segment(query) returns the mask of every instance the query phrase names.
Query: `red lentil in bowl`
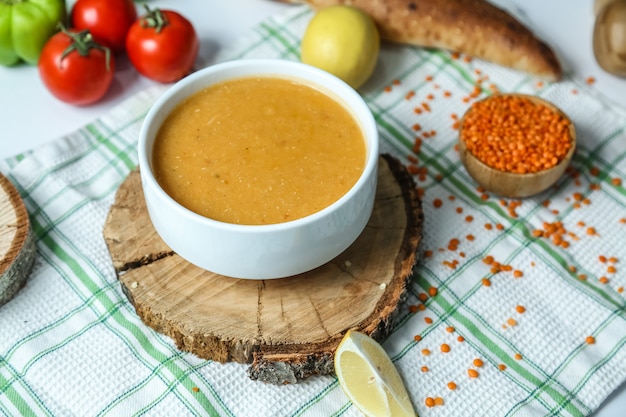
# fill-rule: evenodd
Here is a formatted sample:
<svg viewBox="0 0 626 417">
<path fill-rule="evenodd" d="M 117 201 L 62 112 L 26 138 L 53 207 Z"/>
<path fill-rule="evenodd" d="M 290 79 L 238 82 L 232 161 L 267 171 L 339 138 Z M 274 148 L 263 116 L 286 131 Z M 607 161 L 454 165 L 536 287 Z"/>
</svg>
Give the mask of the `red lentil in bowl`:
<svg viewBox="0 0 626 417">
<path fill-rule="evenodd" d="M 468 172 L 477 182 L 487 190 L 507 197 L 524 197 L 541 192 L 556 182 L 564 172 L 575 150 L 576 140 L 574 125 L 564 113 L 551 103 L 538 97 L 518 94 L 499 94 L 474 103 L 462 118 L 460 125 L 459 145 L 460 157 Z"/>
</svg>

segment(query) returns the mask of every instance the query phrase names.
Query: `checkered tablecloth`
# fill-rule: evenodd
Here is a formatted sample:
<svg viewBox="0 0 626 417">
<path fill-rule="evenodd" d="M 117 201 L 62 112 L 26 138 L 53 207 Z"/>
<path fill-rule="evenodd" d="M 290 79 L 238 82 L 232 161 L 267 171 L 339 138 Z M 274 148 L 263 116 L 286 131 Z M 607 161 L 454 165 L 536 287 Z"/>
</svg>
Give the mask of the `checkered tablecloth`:
<svg viewBox="0 0 626 417">
<path fill-rule="evenodd" d="M 552 84 L 490 64 L 443 52 L 384 43 L 374 77 L 359 90 L 375 115 L 380 130 L 382 151 L 395 155 L 411 167 L 422 196 L 425 215 L 422 261 L 411 284 L 408 300 L 402 305 L 393 333 L 383 344 L 402 375 L 420 416 L 585 416 L 595 411 L 606 397 L 626 380 L 626 188 L 626 118 L 599 99 L 585 81 L 571 78 Z M 274 386 L 248 380 L 245 365 L 215 363 L 178 350 L 172 341 L 143 324 L 120 289 L 102 235 L 102 227 L 117 188 L 137 163 L 136 141 L 144 115 L 165 87 L 155 87 L 139 94 L 83 128 L 39 148 L 0 162 L 0 170 L 18 187 L 30 214 L 38 251 L 35 268 L 26 285 L 14 299 L 0 308 L 0 416 L 30 415 L 37 416 L 356 416 L 360 414 L 344 395 L 334 376 L 312 377 L 296 385 Z M 455 147 L 458 133 L 455 123 L 473 101 L 494 91 L 534 94 L 552 101 L 573 119 L 578 135 L 578 148 L 570 168 L 556 186 L 539 195 L 521 200 L 503 199 L 480 190 L 461 165 Z M 305 7 L 296 7 L 263 23 L 219 60 L 257 58 L 299 59 L 299 39 L 313 13 Z M 427 408 L 426 397 L 442 397 L 443 405 Z M 446 354 L 440 349 L 444 343 L 451 348 Z"/>
</svg>

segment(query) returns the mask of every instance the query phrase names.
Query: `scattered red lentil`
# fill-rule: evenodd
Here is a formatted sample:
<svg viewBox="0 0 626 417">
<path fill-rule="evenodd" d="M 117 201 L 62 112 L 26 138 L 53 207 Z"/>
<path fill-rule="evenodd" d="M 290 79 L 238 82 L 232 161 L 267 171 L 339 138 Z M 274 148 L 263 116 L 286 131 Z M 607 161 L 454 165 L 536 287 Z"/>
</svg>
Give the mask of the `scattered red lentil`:
<svg viewBox="0 0 626 417">
<path fill-rule="evenodd" d="M 502 364 L 499 364 L 498 366 L 499 370 L 503 371 L 506 370 L 506 365 Z"/>
<path fill-rule="evenodd" d="M 408 172 L 412 175 L 417 175 L 419 172 L 419 168 L 414 164 L 409 164 L 407 167 Z"/>
<path fill-rule="evenodd" d="M 475 369 L 471 368 L 467 371 L 469 377 L 472 378 L 478 378 L 479 374 Z"/>
<path fill-rule="evenodd" d="M 611 181 L 611 183 L 615 186 L 621 186 L 622 184 L 622 180 L 619 178 L 613 178 Z"/>
<path fill-rule="evenodd" d="M 544 105 L 535 103 L 528 98 L 502 95 L 496 95 L 488 99 L 475 103 L 465 115 L 461 137 L 470 152 L 485 164 L 501 171 L 523 174 L 537 172 L 551 168 L 556 165 L 565 157 L 572 145 L 569 129 L 570 122 L 558 113 Z"/>
<path fill-rule="evenodd" d="M 431 75 L 427 75 L 425 78 L 426 81 L 431 81 L 433 80 L 433 76 Z"/>
<path fill-rule="evenodd" d="M 515 278 L 520 278 L 524 275 L 522 271 L 520 270 L 515 270 L 513 273 L 513 274 Z"/>
<path fill-rule="evenodd" d="M 412 128 L 415 131 L 420 131 L 421 129 L 421 125 L 417 123 L 413 125 Z"/>
<path fill-rule="evenodd" d="M 458 261 L 456 260 L 451 261 L 453 262 L 447 261 L 443 261 L 442 263 L 443 265 L 448 267 L 451 269 L 456 269 L 457 265 L 458 265 Z"/>
<path fill-rule="evenodd" d="M 199 388 L 198 387 L 194 387 L 193 386 L 192 391 L 197 392 L 199 392 Z"/>
<path fill-rule="evenodd" d="M 420 301 L 424 302 L 428 299 L 428 295 L 425 293 L 419 293 L 417 297 Z"/>
<path fill-rule="evenodd" d="M 597 234 L 595 228 L 591 227 L 588 227 L 586 230 L 587 235 L 595 235 Z"/>
<path fill-rule="evenodd" d="M 514 355 L 514 359 L 519 361 L 520 360 L 523 358 L 521 354 L 517 353 Z"/>
<path fill-rule="evenodd" d="M 431 397 L 427 397 L 425 400 L 425 405 L 430 408 L 434 407 L 435 405 L 435 400 Z"/>
<path fill-rule="evenodd" d="M 384 92 L 388 93 L 392 91 L 392 90 L 391 86 L 385 86 L 384 88 Z"/>
<path fill-rule="evenodd" d="M 517 305 L 515 308 L 517 312 L 521 314 L 525 312 L 526 310 L 526 308 L 525 307 L 521 305 Z"/>
<path fill-rule="evenodd" d="M 595 344 L 595 338 L 592 336 L 587 336 L 585 340 L 586 343 L 589 344 Z"/>
<path fill-rule="evenodd" d="M 428 290 L 430 296 L 433 297 L 437 295 L 438 291 L 439 290 L 435 287 L 430 287 Z"/>
<path fill-rule="evenodd" d="M 589 86 L 590 85 L 594 84 L 596 80 L 595 77 L 591 76 L 590 76 L 586 78 L 586 82 Z"/>
<path fill-rule="evenodd" d="M 409 312 L 414 313 L 416 313 L 418 310 L 418 306 L 416 305 L 409 305 L 408 310 L 409 308 Z"/>
<path fill-rule="evenodd" d="M 435 405 L 439 405 L 439 406 L 444 404 L 444 401 L 442 397 L 437 397 L 434 399 Z"/>
<path fill-rule="evenodd" d="M 516 320 L 512 318 L 508 318 L 510 319 L 507 319 L 507 324 L 510 326 L 516 326 L 518 324 Z"/>
<path fill-rule="evenodd" d="M 433 204 L 435 208 L 440 208 L 443 204 L 442 200 L 438 198 L 436 198 L 435 200 L 434 198 Z"/>
<path fill-rule="evenodd" d="M 474 218 L 472 217 L 474 216 L 469 215 L 467 217 L 466 215 L 465 221 L 468 222 L 472 222 Z"/>
<path fill-rule="evenodd" d="M 624 292 L 624 287 L 621 286 L 617 288 L 617 292 L 621 294 L 622 293 Z"/>
<path fill-rule="evenodd" d="M 422 366 L 421 368 L 421 372 L 425 373 L 429 371 L 429 368 L 426 366 Z"/>
<path fill-rule="evenodd" d="M 491 285 L 491 283 L 490 279 L 486 278 L 483 278 L 482 281 L 482 285 L 488 287 L 492 286 Z"/>
<path fill-rule="evenodd" d="M 429 317 L 425 317 L 424 320 L 427 324 L 431 324 L 433 323 L 433 319 Z"/>
<path fill-rule="evenodd" d="M 475 237 L 471 234 L 470 234 L 466 236 L 466 239 L 469 241 L 474 241 L 475 239 Z"/>
<path fill-rule="evenodd" d="M 460 335 L 457 337 L 457 341 L 460 342 L 460 343 L 465 341 L 464 337 Z"/>
<path fill-rule="evenodd" d="M 447 387 L 451 390 L 455 390 L 457 388 L 457 384 L 453 381 L 451 381 L 447 383 Z"/>
<path fill-rule="evenodd" d="M 603 284 L 607 284 L 609 281 L 609 279 L 607 277 L 603 276 L 599 278 L 599 282 Z"/>
<path fill-rule="evenodd" d="M 578 277 L 578 279 L 582 281 L 586 281 L 587 279 L 587 275 L 585 274 L 579 274 Z"/>
<path fill-rule="evenodd" d="M 473 360 L 473 364 L 475 367 L 479 367 L 479 368 L 483 366 L 484 364 L 484 362 L 479 358 L 477 358 Z"/>
<path fill-rule="evenodd" d="M 485 229 L 490 230 L 494 229 L 493 228 L 492 224 L 488 223 L 484 223 L 486 224 L 484 225 Z"/>
<path fill-rule="evenodd" d="M 455 328 L 451 326 L 450 326 L 446 328 L 446 331 L 449 333 L 453 333 L 455 330 Z"/>
<path fill-rule="evenodd" d="M 408 100 L 412 99 L 411 98 L 415 96 L 415 92 L 414 91 L 410 91 L 405 95 L 405 99 Z"/>
<path fill-rule="evenodd" d="M 428 349 L 422 349 L 421 353 L 422 353 L 423 356 L 429 356 L 431 353 L 432 352 Z"/>
<path fill-rule="evenodd" d="M 427 258 L 431 257 L 433 253 L 432 250 L 426 250 L 424 253 L 424 257 Z"/>
<path fill-rule="evenodd" d="M 422 336 L 420 335 L 415 335 L 414 338 L 415 341 L 418 342 L 422 340 Z"/>
<path fill-rule="evenodd" d="M 440 347 L 441 352 L 446 353 L 450 352 L 450 347 L 449 345 L 444 343 Z"/>
<path fill-rule="evenodd" d="M 612 265 L 611 265 L 607 267 L 607 273 L 611 273 L 612 274 L 616 273 L 616 268 Z"/>
</svg>

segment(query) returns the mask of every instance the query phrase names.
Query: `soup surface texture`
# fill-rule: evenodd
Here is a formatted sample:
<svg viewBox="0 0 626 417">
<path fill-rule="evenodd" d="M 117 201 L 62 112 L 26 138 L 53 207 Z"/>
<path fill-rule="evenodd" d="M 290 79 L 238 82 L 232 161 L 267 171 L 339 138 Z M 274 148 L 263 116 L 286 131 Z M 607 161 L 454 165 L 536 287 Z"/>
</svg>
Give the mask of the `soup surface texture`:
<svg viewBox="0 0 626 417">
<path fill-rule="evenodd" d="M 228 223 L 261 225 L 291 221 L 319 211 L 336 201 L 354 185 L 364 169 L 366 150 L 363 134 L 356 120 L 342 104 L 319 90 L 292 80 L 268 77 L 254 77 L 226 81 L 196 93 L 177 106 L 160 127 L 153 149 L 153 169 L 157 181 L 172 198 L 187 208 L 203 216 Z"/>
</svg>

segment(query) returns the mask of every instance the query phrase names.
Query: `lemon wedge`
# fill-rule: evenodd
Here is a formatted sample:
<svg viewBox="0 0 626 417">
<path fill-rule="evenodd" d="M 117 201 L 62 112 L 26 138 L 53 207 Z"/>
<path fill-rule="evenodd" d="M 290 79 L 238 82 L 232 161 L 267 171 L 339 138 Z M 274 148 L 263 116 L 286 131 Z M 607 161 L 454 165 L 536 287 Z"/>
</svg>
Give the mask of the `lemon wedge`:
<svg viewBox="0 0 626 417">
<path fill-rule="evenodd" d="M 342 389 L 355 406 L 364 414 L 369 417 L 415 417 L 416 414 L 402 379 L 390 358 L 380 344 L 370 337 L 357 331 L 349 330 L 340 343 L 335 353 L 334 361 L 335 371 Z"/>
<path fill-rule="evenodd" d="M 301 61 L 324 70 L 338 77 L 356 89 L 364 83 L 373 74 L 378 58 L 380 46 L 380 37 L 379 32 L 372 18 L 361 9 L 346 5 L 336 5 L 321 9 L 313 16 L 306 29 L 301 44 Z"/>
</svg>

